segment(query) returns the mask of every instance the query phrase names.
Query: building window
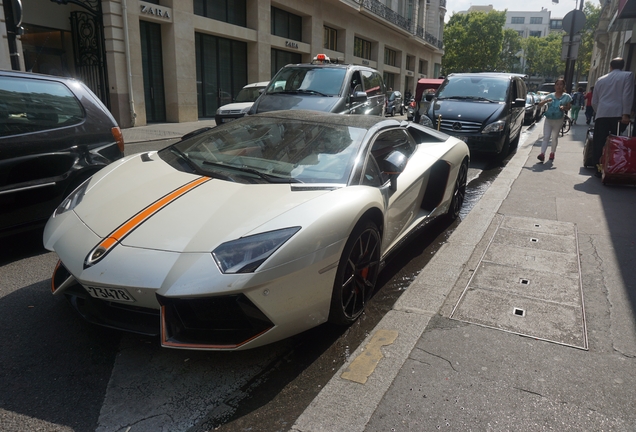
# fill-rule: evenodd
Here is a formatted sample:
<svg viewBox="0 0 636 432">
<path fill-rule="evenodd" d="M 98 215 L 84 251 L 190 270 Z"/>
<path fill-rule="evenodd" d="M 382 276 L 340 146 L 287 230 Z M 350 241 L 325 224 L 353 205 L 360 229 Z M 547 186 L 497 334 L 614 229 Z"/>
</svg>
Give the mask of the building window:
<svg viewBox="0 0 636 432">
<path fill-rule="evenodd" d="M 553 19 L 555 20 L 550 20 L 550 29 L 555 30 L 561 30 L 562 28 L 562 20 L 561 20 Z"/>
<path fill-rule="evenodd" d="M 525 17 L 511 17 L 511 24 L 524 24 L 525 22 Z"/>
<path fill-rule="evenodd" d="M 397 56 L 397 52 L 388 48 L 385 48 L 384 53 L 384 63 L 391 66 L 397 66 L 396 62 Z"/>
<path fill-rule="evenodd" d="M 369 60 L 371 59 L 371 42 L 365 40 L 357 37 L 354 37 L 354 56 Z"/>
<path fill-rule="evenodd" d="M 246 0 L 194 0 L 194 14 L 240 26 L 246 27 L 246 14 L 247 16 Z"/>
<path fill-rule="evenodd" d="M 406 58 L 406 70 L 413 71 L 414 69 L 415 61 L 415 57 L 407 55 Z"/>
<path fill-rule="evenodd" d="M 295 64 L 302 63 L 302 57 L 300 53 L 297 53 L 274 49 L 271 49 L 271 78 L 284 66 L 291 64 Z"/>
<path fill-rule="evenodd" d="M 429 75 L 428 74 L 428 61 L 426 60 L 420 60 L 419 63 L 419 74 Z"/>
<path fill-rule="evenodd" d="M 521 31 L 517 31 L 517 32 L 519 35 L 519 36 L 523 38 L 524 36 L 524 32 L 522 29 Z"/>
<path fill-rule="evenodd" d="M 530 24 L 542 24 L 542 17 L 530 17 Z"/>
<path fill-rule="evenodd" d="M 337 30 L 326 26 L 324 26 L 324 36 L 323 47 L 330 50 L 337 51 Z"/>
<path fill-rule="evenodd" d="M 298 41 L 302 41 L 302 17 L 280 9 L 273 7 L 271 9 L 271 34 L 282 37 Z"/>
<path fill-rule="evenodd" d="M 441 73 L 441 64 L 437 63 L 435 63 L 434 66 L 434 76 L 436 77 L 440 77 Z"/>
<path fill-rule="evenodd" d="M 530 37 L 542 37 L 542 32 L 540 31 L 530 31 L 529 34 Z"/>
</svg>

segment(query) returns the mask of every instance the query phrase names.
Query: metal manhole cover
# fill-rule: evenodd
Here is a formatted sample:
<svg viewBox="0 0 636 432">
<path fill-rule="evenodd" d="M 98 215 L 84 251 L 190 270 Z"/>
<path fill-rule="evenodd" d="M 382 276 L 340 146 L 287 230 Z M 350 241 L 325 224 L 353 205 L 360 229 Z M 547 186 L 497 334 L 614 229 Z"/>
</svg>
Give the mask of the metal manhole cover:
<svg viewBox="0 0 636 432">
<path fill-rule="evenodd" d="M 489 243 L 452 312 L 450 318 L 578 348 L 588 349 L 583 296 L 582 290 L 576 224 L 520 217 L 503 216 Z"/>
</svg>

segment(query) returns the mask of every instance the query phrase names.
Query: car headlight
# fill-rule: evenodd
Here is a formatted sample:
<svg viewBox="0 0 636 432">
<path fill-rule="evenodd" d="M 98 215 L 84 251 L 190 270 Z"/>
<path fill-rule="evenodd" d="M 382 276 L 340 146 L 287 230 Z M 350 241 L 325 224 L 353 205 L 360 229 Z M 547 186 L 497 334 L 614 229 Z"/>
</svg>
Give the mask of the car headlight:
<svg viewBox="0 0 636 432">
<path fill-rule="evenodd" d="M 428 127 L 433 128 L 433 124 L 430 118 L 426 115 L 421 115 L 419 123 L 422 125 Z"/>
<path fill-rule="evenodd" d="M 290 228 L 267 232 L 242 238 L 221 244 L 212 252 L 212 256 L 223 273 L 247 273 L 255 271 L 264 261 L 297 232 L 300 230 L 300 227 L 292 227 Z"/>
<path fill-rule="evenodd" d="M 65 198 L 59 206 L 57 207 L 52 216 L 53 217 L 74 209 L 82 200 L 86 192 L 90 179 L 90 178 L 85 181 Z"/>
<path fill-rule="evenodd" d="M 492 123 L 485 127 L 482 133 L 492 133 L 503 132 L 505 129 L 505 122 L 503 121 L 498 121 L 493 123 Z"/>
</svg>

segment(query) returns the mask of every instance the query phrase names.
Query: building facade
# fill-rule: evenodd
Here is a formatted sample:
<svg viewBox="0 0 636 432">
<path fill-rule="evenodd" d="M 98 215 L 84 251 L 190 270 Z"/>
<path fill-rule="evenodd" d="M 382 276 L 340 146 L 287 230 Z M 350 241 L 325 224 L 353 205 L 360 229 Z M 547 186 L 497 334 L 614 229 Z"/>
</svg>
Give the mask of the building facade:
<svg viewBox="0 0 636 432">
<path fill-rule="evenodd" d="M 218 107 L 231 101 L 241 88 L 248 83 L 269 80 L 280 67 L 290 63 L 309 62 L 319 52 L 344 62 L 370 66 L 383 74 L 388 87 L 405 92 L 414 90 L 417 78 L 438 77 L 443 53 L 443 25 L 447 0 L 163 0 L 151 1 L 129 0 L 109 1 L 89 0 L 23 0 L 22 31 L 14 36 L 20 69 L 34 72 L 77 77 L 86 83 L 107 105 L 122 127 L 127 127 L 155 122 L 184 122 L 213 117 Z M 7 0 L 1 0 L 4 6 L 0 10 L 0 68 L 11 69 L 16 57 L 11 48 L 11 17 L 7 22 Z"/>
<path fill-rule="evenodd" d="M 590 72 L 588 78 L 588 88 L 593 86 L 598 78 L 609 72 L 609 65 L 612 58 L 623 57 L 626 63 L 625 69 L 636 73 L 636 33 L 636 0 L 601 0 L 601 14 L 595 34 L 595 38 L 590 65 Z"/>
</svg>

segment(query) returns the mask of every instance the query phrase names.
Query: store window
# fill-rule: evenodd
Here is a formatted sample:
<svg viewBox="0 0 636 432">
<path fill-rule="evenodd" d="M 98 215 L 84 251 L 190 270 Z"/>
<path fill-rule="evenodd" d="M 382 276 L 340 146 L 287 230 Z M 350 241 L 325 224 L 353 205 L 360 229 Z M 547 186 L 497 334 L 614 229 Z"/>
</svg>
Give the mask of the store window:
<svg viewBox="0 0 636 432">
<path fill-rule="evenodd" d="M 271 34 L 282 37 L 298 41 L 302 41 L 302 17 L 272 6 L 271 11 Z"/>
<path fill-rule="evenodd" d="M 243 42 L 199 33 L 195 33 L 197 90 L 198 114 L 200 118 L 213 118 L 218 107 L 232 102 L 237 94 L 247 83 L 247 44 Z"/>
<path fill-rule="evenodd" d="M 194 14 L 240 26 L 246 27 L 246 14 L 247 16 L 246 0 L 194 0 Z"/>
<path fill-rule="evenodd" d="M 272 49 L 271 52 L 271 74 L 272 78 L 283 66 L 290 64 L 295 64 L 302 63 L 302 58 L 301 54 L 297 53 L 290 52 L 282 50 Z"/>
<path fill-rule="evenodd" d="M 386 88 L 387 91 L 391 91 L 394 90 L 395 75 L 391 73 L 384 72 L 383 77 Z"/>
<path fill-rule="evenodd" d="M 323 47 L 330 50 L 337 51 L 337 30 L 324 25 L 324 38 Z"/>
<path fill-rule="evenodd" d="M 371 42 L 365 40 L 361 38 L 355 37 L 354 40 L 354 56 L 370 60 L 371 58 Z"/>
<path fill-rule="evenodd" d="M 59 76 L 73 76 L 73 54 L 72 39 L 71 32 L 28 24 L 24 24 L 24 33 L 21 38 L 25 67 L 26 71 Z"/>
</svg>

